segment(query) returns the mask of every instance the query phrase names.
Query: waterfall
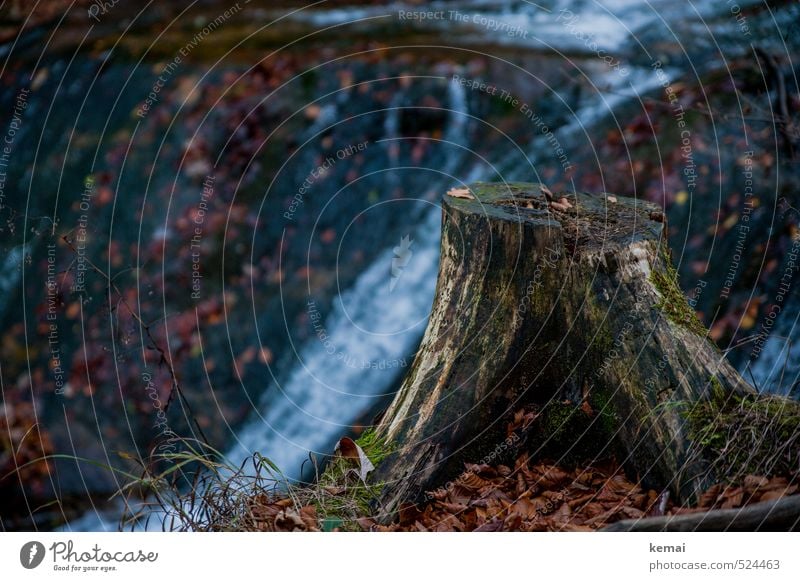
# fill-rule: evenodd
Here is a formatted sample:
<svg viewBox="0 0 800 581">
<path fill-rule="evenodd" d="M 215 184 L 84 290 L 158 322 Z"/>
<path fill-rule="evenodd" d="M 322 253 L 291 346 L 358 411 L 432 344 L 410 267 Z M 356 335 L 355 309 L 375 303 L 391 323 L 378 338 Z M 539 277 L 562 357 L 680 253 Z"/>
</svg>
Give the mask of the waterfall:
<svg viewBox="0 0 800 581">
<path fill-rule="evenodd" d="M 386 250 L 361 274 L 352 287 L 337 300 L 330 314 L 323 321 L 311 296 L 307 306 L 314 325 L 314 336 L 300 349 L 295 365 L 282 385 L 275 385 L 266 390 L 255 417 L 240 430 L 236 437 L 237 442 L 227 455 L 232 464 L 238 465 L 254 452 L 259 452 L 277 465 L 288 478 L 299 478 L 302 464 L 310 452 L 319 455 L 329 454 L 336 439 L 348 433 L 351 425 L 379 398 L 384 397 L 404 372 L 426 327 L 437 279 L 440 229 L 440 208 L 430 203 L 423 212 L 421 222 L 398 241 L 398 246 Z M 467 102 L 464 87 L 454 82 L 448 84 L 449 114 L 444 139 L 459 145 L 465 144 Z M 447 187 L 447 174 L 458 164 L 459 156 L 450 155 L 443 171 L 442 187 Z M 390 137 L 396 135 L 396 117 L 389 113 L 386 126 Z M 402 266 L 398 265 L 398 252 L 403 254 Z"/>
</svg>

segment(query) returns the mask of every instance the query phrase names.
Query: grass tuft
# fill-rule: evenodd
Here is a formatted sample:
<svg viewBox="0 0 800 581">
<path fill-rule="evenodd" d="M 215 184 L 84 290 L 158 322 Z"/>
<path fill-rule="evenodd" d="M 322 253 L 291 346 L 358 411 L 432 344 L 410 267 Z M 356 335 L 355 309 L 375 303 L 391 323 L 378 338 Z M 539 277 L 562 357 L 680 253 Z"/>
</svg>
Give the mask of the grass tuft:
<svg viewBox="0 0 800 581">
<path fill-rule="evenodd" d="M 357 461 L 336 455 L 330 458 L 323 472 L 310 484 L 290 482 L 269 459 L 257 453 L 238 466 L 229 464 L 220 452 L 201 443 L 181 440 L 180 451 L 154 455 L 139 476 L 127 474 L 128 482 L 124 488 L 126 506 L 132 507 L 123 520 L 122 528 L 133 528 L 147 519 L 160 518 L 163 530 L 184 531 L 302 531 L 363 530 L 358 520 L 371 517 L 383 484 L 361 481 Z M 367 430 L 356 442 L 376 467 L 394 449 L 372 430 Z M 134 494 L 149 500 L 130 502 Z"/>
<path fill-rule="evenodd" d="M 681 412 L 688 424 L 688 436 L 692 444 L 692 455 L 702 458 L 717 477 L 724 481 L 733 482 L 745 475 L 752 474 L 767 476 L 792 476 L 800 472 L 800 407 L 796 402 L 782 397 L 757 394 L 726 394 L 722 391 L 716 378 L 712 378 L 708 399 L 686 408 Z"/>
</svg>

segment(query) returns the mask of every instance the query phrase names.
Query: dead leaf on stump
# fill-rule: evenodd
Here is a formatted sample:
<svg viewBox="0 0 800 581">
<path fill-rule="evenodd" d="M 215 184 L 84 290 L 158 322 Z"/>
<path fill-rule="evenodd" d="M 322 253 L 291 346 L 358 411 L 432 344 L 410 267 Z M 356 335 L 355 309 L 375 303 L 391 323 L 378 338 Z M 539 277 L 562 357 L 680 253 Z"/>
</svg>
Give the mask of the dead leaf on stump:
<svg viewBox="0 0 800 581">
<path fill-rule="evenodd" d="M 471 200 L 476 198 L 472 194 L 469 189 L 465 188 L 453 188 L 447 191 L 447 195 L 456 198 L 465 199 L 469 199 Z"/>
<path fill-rule="evenodd" d="M 374 466 L 367 456 L 363 449 L 350 438 L 343 436 L 335 446 L 335 450 L 341 457 L 353 460 L 357 463 L 359 467 L 358 474 L 360 479 L 365 483 L 368 474 L 374 470 Z"/>
</svg>

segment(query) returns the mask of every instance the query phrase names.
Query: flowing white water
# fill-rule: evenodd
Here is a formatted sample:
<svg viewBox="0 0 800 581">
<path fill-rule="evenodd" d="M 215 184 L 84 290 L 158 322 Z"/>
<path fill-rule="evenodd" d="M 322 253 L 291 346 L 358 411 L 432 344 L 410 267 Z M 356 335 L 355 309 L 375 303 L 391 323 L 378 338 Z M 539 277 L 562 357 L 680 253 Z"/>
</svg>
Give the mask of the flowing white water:
<svg viewBox="0 0 800 581">
<path fill-rule="evenodd" d="M 295 365 L 280 385 L 270 385 L 252 419 L 238 431 L 236 444 L 227 453 L 229 461 L 237 464 L 256 451 L 273 460 L 290 479 L 300 477 L 300 468 L 310 452 L 320 455 L 330 454 L 332 445 L 379 398 L 387 393 L 405 370 L 425 328 L 434 293 L 438 260 L 440 209 L 431 205 L 406 234 L 412 239 L 411 254 L 392 290 L 392 263 L 397 256 L 392 247 L 381 253 L 315 326 L 313 338 L 298 348 Z M 468 26 L 472 34 L 527 46 L 563 50 L 586 48 L 582 35 L 589 32 L 598 45 L 613 51 L 630 42 L 630 33 L 671 18 L 683 18 L 687 11 L 670 0 L 645 2 L 638 0 L 567 0 L 515 3 L 513 9 L 506 3 L 474 0 L 457 4 L 460 12 L 480 17 Z M 616 94 L 611 96 L 600 93 L 578 112 L 574 120 L 557 131 L 566 146 L 570 136 L 596 121 L 624 99 L 632 99 L 652 89 L 658 83 L 649 70 L 634 70 L 624 85 L 616 75 L 606 75 Z M 466 145 L 467 101 L 463 87 L 453 82 L 449 88 L 450 117 L 444 139 Z M 374 10 L 386 14 L 386 7 L 367 7 L 355 9 L 319 10 L 310 14 L 315 27 L 372 16 Z M 92 512 L 66 526 L 68 530 L 115 530 L 118 515 L 111 513 L 107 519 Z M 442 170 L 446 173 L 459 169 L 456 177 L 468 181 L 484 178 L 477 166 L 459 167 L 460 159 L 453 156 Z M 480 23 L 482 18 L 533 32 L 528 35 L 499 35 Z M 771 337 L 759 362 L 765 373 L 779 367 L 780 348 L 771 360 L 766 354 L 775 352 Z M 399 113 L 386 117 L 385 136 L 392 139 L 398 133 Z M 579 17 L 571 32 L 565 28 L 562 10 L 569 10 Z M 529 149 L 533 152 L 546 150 L 545 138 L 537 136 Z M 425 10 L 450 10 L 453 4 L 432 2 Z M 525 179 L 510 166 L 501 172 L 508 179 Z M 697 2 L 705 14 L 715 3 Z M 397 4 L 398 9 L 419 9 L 413 5 Z M 446 187 L 451 181 L 443 177 L 441 187 Z"/>
<path fill-rule="evenodd" d="M 226 454 L 227 461 L 238 466 L 257 451 L 278 466 L 286 478 L 298 478 L 303 463 L 311 453 L 321 456 L 332 453 L 332 445 L 339 437 L 348 433 L 353 423 L 380 398 L 386 395 L 410 363 L 415 349 L 426 327 L 435 289 L 438 268 L 441 210 L 437 205 L 420 200 L 423 209 L 406 234 L 412 243 L 397 269 L 397 246 L 385 250 L 357 279 L 353 286 L 342 294 L 327 317 L 320 316 L 312 297 L 307 305 L 314 327 L 314 336 L 296 353 L 296 362 L 285 382 L 267 388 L 253 419 L 238 431 L 235 444 Z M 444 141 L 466 146 L 467 102 L 464 86 L 454 82 L 448 85 L 449 115 Z M 116 530 L 121 508 L 103 514 L 87 513 L 63 528 L 72 531 Z M 447 174 L 455 170 L 463 156 L 450 147 L 453 152 L 440 170 L 442 188 L 452 183 Z M 148 529 L 161 530 L 161 514 L 153 511 Z M 478 179 L 479 175 L 473 169 L 469 179 Z M 432 182 L 433 191 L 442 189 Z M 396 138 L 394 129 L 387 137 Z"/>
<path fill-rule="evenodd" d="M 262 400 L 256 417 L 239 430 L 236 445 L 225 455 L 231 464 L 240 465 L 254 452 L 259 452 L 276 464 L 287 478 L 299 478 L 301 466 L 311 452 L 319 456 L 332 453 L 331 445 L 338 437 L 347 434 L 353 422 L 380 397 L 387 392 L 406 369 L 415 348 L 426 326 L 434 292 L 438 267 L 440 216 L 440 209 L 431 205 L 422 222 L 411 234 L 413 255 L 390 293 L 392 249 L 383 252 L 336 304 L 331 313 L 318 328 L 324 334 L 325 342 L 314 336 L 299 352 L 296 365 L 283 384 L 270 386 Z M 83 531 L 117 530 L 119 512 L 112 511 L 107 514 L 88 513 L 67 525 L 64 530 Z M 149 529 L 161 530 L 161 514 L 153 512 Z"/>
<path fill-rule="evenodd" d="M 324 323 L 315 328 L 316 336 L 300 350 L 295 367 L 284 384 L 269 386 L 256 418 L 242 428 L 237 437 L 238 443 L 226 456 L 236 466 L 256 451 L 269 458 L 289 477 L 297 477 L 301 465 L 310 452 L 320 455 L 331 453 L 331 444 L 337 437 L 347 434 L 352 423 L 380 397 L 386 394 L 407 366 L 426 325 L 434 291 L 438 266 L 438 250 L 440 210 L 432 205 L 421 225 L 410 234 L 413 254 L 394 288 L 390 291 L 392 249 L 385 251 L 358 279 L 353 287 L 343 294 Z"/>
<path fill-rule="evenodd" d="M 798 322 L 800 318 L 800 311 L 793 302 L 791 307 L 781 312 L 769 334 L 763 342 L 762 349 L 757 358 L 747 361 L 741 370 L 745 378 L 749 380 L 759 389 L 763 392 L 799 397 L 800 393 L 795 386 L 800 380 L 800 343 L 797 339 Z"/>
<path fill-rule="evenodd" d="M 629 42 L 630 36 L 654 27 L 666 28 L 671 24 L 688 20 L 700 22 L 730 11 L 732 4 L 699 0 L 689 3 L 672 0 L 526 0 L 511 2 L 499 0 L 466 0 L 457 3 L 436 1 L 420 4 L 408 2 L 398 2 L 388 5 L 339 8 L 318 8 L 294 13 L 292 19 L 314 27 L 322 27 L 347 24 L 368 26 L 396 22 L 423 30 L 438 31 L 446 30 L 455 44 L 479 44 L 494 43 L 536 49 L 570 51 L 578 50 L 593 51 L 599 48 L 608 51 L 619 50 Z M 738 0 L 734 5 L 740 10 L 759 3 L 764 0 Z M 590 39 L 597 47 L 588 48 L 585 40 Z"/>
<path fill-rule="evenodd" d="M 385 396 L 405 370 L 426 327 L 437 279 L 441 210 L 436 204 L 426 205 L 421 222 L 404 233 L 412 242 L 397 272 L 392 267 L 397 263 L 398 247 L 386 249 L 377 259 L 336 302 L 329 316 L 314 323 L 315 336 L 298 352 L 296 364 L 284 384 L 271 386 L 266 392 L 256 417 L 239 431 L 236 444 L 226 456 L 234 465 L 238 465 L 254 452 L 259 452 L 275 463 L 288 478 L 297 478 L 302 464 L 309 454 L 324 455 L 332 452 L 331 445 L 338 437 L 347 434 L 353 423 L 381 397 Z M 444 140 L 460 145 L 465 145 L 467 103 L 464 86 L 453 82 L 448 85 L 449 107 L 450 111 Z M 442 171 L 442 187 L 449 182 L 448 173 L 454 169 L 461 156 L 455 154 L 450 156 Z M 311 298 L 308 307 L 313 320 L 320 316 Z M 391 139 L 396 130 L 391 113 L 387 125 Z"/>
</svg>

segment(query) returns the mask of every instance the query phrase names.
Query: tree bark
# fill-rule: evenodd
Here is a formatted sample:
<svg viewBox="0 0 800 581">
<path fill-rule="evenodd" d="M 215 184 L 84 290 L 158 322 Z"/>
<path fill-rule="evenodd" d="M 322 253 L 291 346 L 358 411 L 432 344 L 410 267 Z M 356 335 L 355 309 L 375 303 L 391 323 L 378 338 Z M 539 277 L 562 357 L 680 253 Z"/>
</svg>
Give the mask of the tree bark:
<svg viewBox="0 0 800 581">
<path fill-rule="evenodd" d="M 678 288 L 669 263 L 663 214 L 657 206 L 631 198 L 575 193 L 555 195 L 538 184 L 475 184 L 469 188 L 472 199 L 444 195 L 440 271 L 430 320 L 415 361 L 376 430 L 396 449 L 378 468 L 376 476 L 383 483 L 382 508 L 391 514 L 405 501 L 414 502 L 464 471 L 464 463 L 499 461 L 525 450 L 533 456 L 565 461 L 614 455 L 648 487 L 671 490 L 680 498 L 689 498 L 708 483 L 709 475 L 701 459 L 689 459 L 685 420 L 672 403 L 698 401 L 711 391 L 744 393 L 752 391 L 708 338 Z M 519 427 L 520 417 L 533 418 Z"/>
</svg>

